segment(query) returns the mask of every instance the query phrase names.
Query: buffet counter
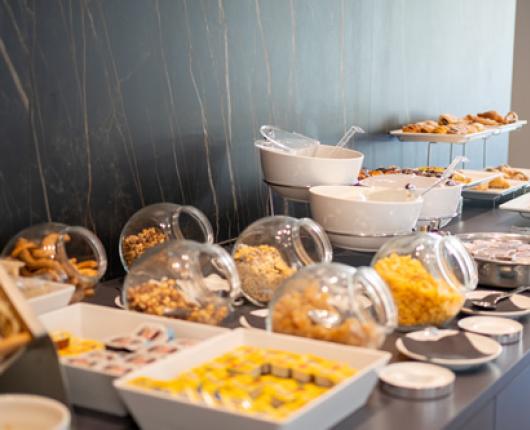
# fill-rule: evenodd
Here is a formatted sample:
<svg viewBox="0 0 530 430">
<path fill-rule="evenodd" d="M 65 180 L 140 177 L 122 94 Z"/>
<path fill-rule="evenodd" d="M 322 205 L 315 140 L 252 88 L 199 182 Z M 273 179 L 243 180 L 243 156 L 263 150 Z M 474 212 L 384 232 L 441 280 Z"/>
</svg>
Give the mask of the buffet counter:
<svg viewBox="0 0 530 430">
<path fill-rule="evenodd" d="M 491 430 L 498 429 L 506 430 L 528 428 L 530 424 L 530 410 L 527 406 L 530 395 L 530 320 L 522 319 L 524 330 L 521 342 L 505 346 L 502 355 L 494 362 L 472 371 L 457 373 L 455 388 L 453 394 L 442 399 L 425 401 L 403 400 L 385 394 L 376 388 L 365 406 L 340 423 L 335 428 L 342 429 L 377 430 L 403 428 L 410 430 L 441 429 Z M 445 229 L 453 233 L 462 233 L 491 231 L 508 232 L 529 227 L 529 222 L 517 214 L 494 209 L 467 206 L 462 217 L 454 221 Z M 132 419 L 120 419 L 86 410 L 76 409 L 74 425 L 76 429 L 90 429 L 97 428 L 103 430 L 132 429 L 137 428 Z M 121 280 L 114 280 L 102 284 L 96 291 L 96 295 L 86 301 L 107 306 L 114 306 L 114 300 L 121 285 Z M 368 265 L 373 255 L 353 252 L 336 250 L 334 260 L 355 266 Z M 398 353 L 394 345 L 399 334 L 393 334 L 386 339 L 383 349 L 392 353 L 392 361 L 405 360 Z M 239 312 L 249 310 L 242 307 Z"/>
</svg>

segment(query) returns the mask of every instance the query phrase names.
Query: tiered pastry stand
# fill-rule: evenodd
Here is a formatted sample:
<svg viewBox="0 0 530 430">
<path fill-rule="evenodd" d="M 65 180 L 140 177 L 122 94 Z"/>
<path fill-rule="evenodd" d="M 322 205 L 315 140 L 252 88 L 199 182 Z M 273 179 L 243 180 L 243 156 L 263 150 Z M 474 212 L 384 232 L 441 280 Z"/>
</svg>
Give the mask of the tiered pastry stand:
<svg viewBox="0 0 530 430">
<path fill-rule="evenodd" d="M 462 152 L 465 157 L 466 149 L 468 143 L 474 141 L 483 140 L 482 163 L 482 168 L 487 167 L 487 145 L 490 138 L 502 134 L 511 132 L 520 128 L 527 124 L 527 120 L 519 120 L 514 123 L 492 128 L 484 131 L 465 135 L 449 134 L 423 133 L 406 133 L 401 130 L 394 130 L 389 133 L 403 142 L 428 142 L 427 161 L 427 166 L 431 166 L 431 153 L 433 145 L 440 144 L 450 144 L 450 154 L 449 163 L 453 158 L 453 149 L 455 144 L 462 145 Z"/>
<path fill-rule="evenodd" d="M 59 363 L 54 346 L 46 331 L 25 300 L 12 280 L 0 265 L 0 287 L 32 338 L 29 342 L 0 362 L 0 393 L 23 393 L 40 395 L 53 398 L 68 405 L 67 396 Z"/>
</svg>

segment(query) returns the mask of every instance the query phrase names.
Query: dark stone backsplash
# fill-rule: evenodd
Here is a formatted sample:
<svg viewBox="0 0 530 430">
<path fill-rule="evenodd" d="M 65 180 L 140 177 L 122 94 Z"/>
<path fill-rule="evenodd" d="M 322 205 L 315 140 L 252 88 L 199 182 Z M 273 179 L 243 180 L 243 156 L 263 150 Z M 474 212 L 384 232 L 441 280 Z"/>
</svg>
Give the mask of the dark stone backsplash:
<svg viewBox="0 0 530 430">
<path fill-rule="evenodd" d="M 111 263 L 111 276 L 120 272 L 117 256 L 117 239 L 128 217 L 145 204 L 166 201 L 195 205 L 209 216 L 219 241 L 233 237 L 244 227 L 266 213 L 266 190 L 261 182 L 259 162 L 253 147 L 261 123 L 271 123 L 317 137 L 324 142 L 335 142 L 352 122 L 370 132 L 356 141 L 356 147 L 366 154 L 367 167 L 387 164 L 416 165 L 425 164 L 426 144 L 397 142 L 383 133 L 404 122 L 430 117 L 446 111 L 462 114 L 492 108 L 508 111 L 510 100 L 515 1 L 451 0 L 442 9 L 436 2 L 381 0 L 193 0 L 76 0 L 2 0 L 0 10 L 0 245 L 25 226 L 48 220 L 84 225 L 96 231 L 106 247 Z M 506 160 L 507 138 L 492 140 L 488 154 L 489 165 Z M 482 143 L 472 143 L 467 151 L 475 167 L 481 163 Z M 435 163 L 448 163 L 448 147 L 435 147 Z"/>
</svg>

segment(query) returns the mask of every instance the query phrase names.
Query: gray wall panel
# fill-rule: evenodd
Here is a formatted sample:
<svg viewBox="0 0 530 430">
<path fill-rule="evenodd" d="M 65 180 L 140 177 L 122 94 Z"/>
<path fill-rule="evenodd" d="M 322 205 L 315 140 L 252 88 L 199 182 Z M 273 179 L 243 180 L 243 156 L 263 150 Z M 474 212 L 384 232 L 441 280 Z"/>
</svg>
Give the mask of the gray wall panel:
<svg viewBox="0 0 530 430">
<path fill-rule="evenodd" d="M 413 0 L 218 0 L 176 1 L 165 0 L 65 1 L 5 0 L 0 6 L 0 36 L 5 48 L 0 54 L 0 136 L 3 152 L 0 161 L 0 207 L 3 222 L 0 226 L 0 244 L 25 225 L 46 219 L 86 225 L 100 234 L 115 265 L 117 237 L 126 219 L 142 205 L 162 200 L 194 204 L 206 212 L 216 227 L 219 240 L 234 236 L 243 226 L 266 213 L 257 157 L 252 146 L 260 124 L 271 123 L 315 136 L 325 142 L 334 142 L 352 122 L 364 127 L 370 133 L 355 143 L 366 155 L 367 167 L 389 164 L 416 165 L 425 163 L 426 145 L 397 142 L 383 134 L 402 123 L 451 112 L 459 115 L 494 108 L 506 112 L 510 106 L 515 0 L 451 0 L 444 2 Z M 490 164 L 507 161 L 507 137 L 491 142 Z M 475 167 L 481 163 L 482 144 L 473 143 L 468 152 Z M 449 156 L 448 147 L 435 148 L 435 163 L 445 164 Z M 7 56 L 14 67 L 7 69 Z"/>
</svg>

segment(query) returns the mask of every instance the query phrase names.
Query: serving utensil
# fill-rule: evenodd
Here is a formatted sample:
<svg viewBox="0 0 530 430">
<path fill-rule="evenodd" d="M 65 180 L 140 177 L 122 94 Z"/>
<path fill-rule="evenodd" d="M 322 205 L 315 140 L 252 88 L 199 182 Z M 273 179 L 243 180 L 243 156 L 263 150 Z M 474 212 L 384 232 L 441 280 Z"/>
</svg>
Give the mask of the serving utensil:
<svg viewBox="0 0 530 430">
<path fill-rule="evenodd" d="M 432 184 L 417 195 L 418 198 L 423 196 L 433 189 L 437 187 L 442 183 L 446 181 L 451 177 L 455 170 L 457 165 L 469 161 L 468 157 L 462 156 L 457 156 L 448 166 L 442 173 L 439 179 Z M 407 184 L 406 189 L 413 191 L 415 190 L 415 186 L 411 184 Z"/>
<path fill-rule="evenodd" d="M 496 310 L 497 305 L 500 301 L 508 299 L 513 296 L 521 293 L 530 289 L 530 286 L 523 286 L 507 293 L 501 294 L 489 300 L 477 299 L 471 300 L 471 303 L 476 307 L 489 310 Z"/>
</svg>

